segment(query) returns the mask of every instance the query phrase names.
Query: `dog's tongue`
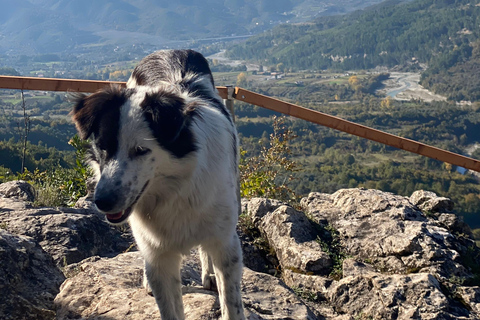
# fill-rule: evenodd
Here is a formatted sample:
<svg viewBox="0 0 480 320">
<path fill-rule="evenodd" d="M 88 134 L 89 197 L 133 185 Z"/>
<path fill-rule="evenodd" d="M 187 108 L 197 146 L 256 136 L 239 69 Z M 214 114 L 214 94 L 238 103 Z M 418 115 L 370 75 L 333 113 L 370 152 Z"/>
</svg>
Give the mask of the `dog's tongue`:
<svg viewBox="0 0 480 320">
<path fill-rule="evenodd" d="M 121 218 L 123 214 L 123 212 L 118 212 L 120 213 L 111 214 L 107 214 L 107 217 L 111 220 L 117 220 Z"/>
</svg>

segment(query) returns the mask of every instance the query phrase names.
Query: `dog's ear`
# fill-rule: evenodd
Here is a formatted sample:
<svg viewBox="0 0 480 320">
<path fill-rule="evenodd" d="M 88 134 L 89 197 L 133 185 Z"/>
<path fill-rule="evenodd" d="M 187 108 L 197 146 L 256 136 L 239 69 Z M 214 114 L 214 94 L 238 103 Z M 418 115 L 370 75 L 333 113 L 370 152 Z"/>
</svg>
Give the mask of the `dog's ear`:
<svg viewBox="0 0 480 320">
<path fill-rule="evenodd" d="M 125 102 L 127 98 L 125 92 L 118 86 L 111 86 L 100 90 L 93 94 L 89 95 L 79 94 L 73 97 L 74 103 L 74 107 L 71 113 L 74 122 L 81 138 L 85 140 L 89 138 L 92 134 L 97 134 L 100 128 L 99 128 L 102 118 L 108 118 L 109 121 L 118 121 L 119 113 L 120 106 Z"/>
<path fill-rule="evenodd" d="M 167 145 L 175 141 L 180 135 L 187 122 L 187 116 L 185 103 L 184 99 L 174 94 L 166 92 L 157 92 L 155 93 L 148 93 L 141 105 L 144 111 L 144 114 L 149 126 L 158 142 L 163 145 Z"/>
</svg>

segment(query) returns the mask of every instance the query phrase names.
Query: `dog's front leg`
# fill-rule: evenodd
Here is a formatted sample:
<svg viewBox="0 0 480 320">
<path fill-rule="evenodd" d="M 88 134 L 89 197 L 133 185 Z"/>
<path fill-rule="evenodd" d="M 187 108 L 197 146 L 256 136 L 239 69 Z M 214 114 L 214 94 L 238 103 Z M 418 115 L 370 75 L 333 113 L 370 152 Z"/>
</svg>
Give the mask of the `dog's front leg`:
<svg viewBox="0 0 480 320">
<path fill-rule="evenodd" d="M 148 282 L 158 305 L 162 320 L 180 320 L 184 319 L 184 313 L 181 289 L 181 284 L 180 267 L 182 259 L 180 254 L 174 253 L 168 253 L 166 254 L 159 255 L 152 259 L 146 260 L 145 269 Z"/>
<path fill-rule="evenodd" d="M 217 287 L 214 272 L 212 261 L 210 257 L 206 251 L 201 247 L 199 249 L 199 253 L 201 262 L 202 270 L 202 283 L 204 288 L 208 290 L 216 290 Z"/>
<path fill-rule="evenodd" d="M 240 287 L 242 276 L 242 271 L 243 267 L 241 246 L 236 232 L 232 237 L 230 241 L 226 242 L 221 240 L 209 244 L 209 246 L 204 248 L 209 254 L 213 263 L 221 307 L 222 315 L 222 320 L 244 320 L 244 313 Z"/>
</svg>

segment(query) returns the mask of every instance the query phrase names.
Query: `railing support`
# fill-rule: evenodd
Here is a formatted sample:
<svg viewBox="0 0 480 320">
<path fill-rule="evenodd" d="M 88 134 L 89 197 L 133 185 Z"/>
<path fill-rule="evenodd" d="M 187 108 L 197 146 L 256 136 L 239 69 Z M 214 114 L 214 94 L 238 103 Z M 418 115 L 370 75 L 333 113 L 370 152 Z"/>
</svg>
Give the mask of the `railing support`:
<svg viewBox="0 0 480 320">
<path fill-rule="evenodd" d="M 232 86 L 227 86 L 227 97 L 228 98 L 224 99 L 224 103 L 231 115 L 233 122 L 235 122 L 234 102 L 234 98 L 235 88 Z"/>
</svg>

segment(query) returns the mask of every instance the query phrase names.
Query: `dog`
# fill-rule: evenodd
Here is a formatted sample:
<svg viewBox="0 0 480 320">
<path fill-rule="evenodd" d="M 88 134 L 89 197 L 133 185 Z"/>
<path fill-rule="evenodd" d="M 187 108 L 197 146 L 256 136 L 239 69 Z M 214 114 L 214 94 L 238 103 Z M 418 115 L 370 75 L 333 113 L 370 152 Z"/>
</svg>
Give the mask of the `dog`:
<svg viewBox="0 0 480 320">
<path fill-rule="evenodd" d="M 222 319 L 244 319 L 240 285 L 243 265 L 240 242 L 236 232 L 236 225 L 240 211 L 238 138 L 233 120 L 217 92 L 207 60 L 199 53 L 192 50 L 161 50 L 148 55 L 136 66 L 125 88 L 111 86 L 90 94 L 75 97 L 72 116 L 80 137 L 91 141 L 91 164 L 97 180 L 93 202 L 109 223 L 118 225 L 128 221 L 138 247 L 145 260 L 145 274 L 158 306 L 163 320 L 184 319 L 180 272 L 182 255 L 189 254 L 191 248 L 199 246 L 203 286 L 207 289 L 218 288 Z"/>
</svg>

